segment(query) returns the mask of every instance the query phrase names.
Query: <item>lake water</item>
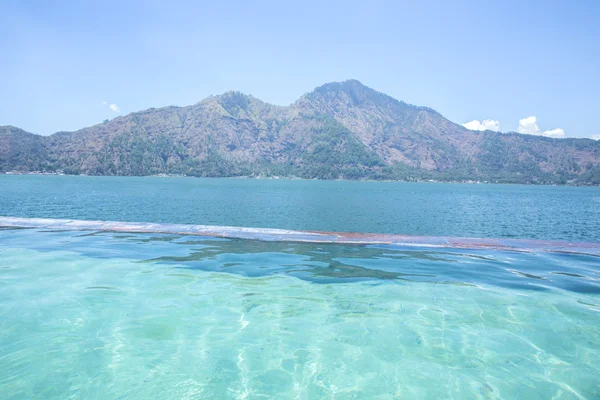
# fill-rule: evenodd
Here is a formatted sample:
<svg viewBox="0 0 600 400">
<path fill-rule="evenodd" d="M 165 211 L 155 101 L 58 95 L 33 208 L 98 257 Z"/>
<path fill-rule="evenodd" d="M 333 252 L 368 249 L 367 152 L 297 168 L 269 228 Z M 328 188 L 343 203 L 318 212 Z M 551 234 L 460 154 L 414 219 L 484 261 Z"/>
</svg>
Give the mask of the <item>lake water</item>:
<svg viewBox="0 0 600 400">
<path fill-rule="evenodd" d="M 89 219 L 142 222 L 160 222 L 290 229 L 478 237 L 515 237 L 519 238 L 600 241 L 600 187 L 560 187 L 509 185 L 482 185 L 423 183 L 284 180 L 215 179 L 132 177 L 17 176 L 0 175 L 0 216 Z"/>
<path fill-rule="evenodd" d="M 543 252 L 511 252 L 495 250 L 273 242 L 170 235 L 24 229 L 0 229 L 0 399 L 194 399 L 198 398 L 265 399 L 600 399 L 600 257 L 592 255 Z M 0 175 L 0 216 L 99 219 L 441 235 L 598 240 L 598 188 L 545 187 L 224 179 L 116 178 Z"/>
</svg>

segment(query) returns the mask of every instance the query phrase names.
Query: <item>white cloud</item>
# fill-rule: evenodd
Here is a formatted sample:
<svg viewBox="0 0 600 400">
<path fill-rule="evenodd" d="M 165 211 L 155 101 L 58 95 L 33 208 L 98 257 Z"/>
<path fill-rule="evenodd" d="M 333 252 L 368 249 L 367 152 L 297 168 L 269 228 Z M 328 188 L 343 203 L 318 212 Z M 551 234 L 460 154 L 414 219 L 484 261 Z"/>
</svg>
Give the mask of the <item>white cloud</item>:
<svg viewBox="0 0 600 400">
<path fill-rule="evenodd" d="M 471 130 L 482 131 L 489 130 L 497 132 L 499 131 L 499 121 L 488 119 L 482 121 L 474 120 L 463 124 L 464 127 Z"/>
<path fill-rule="evenodd" d="M 565 138 L 565 133 L 563 129 L 559 128 L 554 129 L 546 131 L 541 131 L 537 123 L 537 117 L 531 116 L 519 120 L 519 125 L 517 131 L 522 134 L 538 135 L 543 136 L 555 138 Z"/>
<path fill-rule="evenodd" d="M 541 134 L 544 136 L 555 138 L 563 138 L 565 137 L 565 133 L 563 129 L 559 128 L 558 128 L 551 130 L 542 132 Z"/>
<path fill-rule="evenodd" d="M 108 106 L 108 108 L 114 112 L 119 113 L 120 113 L 120 109 L 118 105 L 114 104 L 110 104 L 105 100 L 100 104 Z"/>
<path fill-rule="evenodd" d="M 519 126 L 517 130 L 519 133 L 526 134 L 532 134 L 534 135 L 539 134 L 540 130 L 537 124 L 537 119 L 534 115 L 529 117 L 525 118 L 519 120 Z"/>
<path fill-rule="evenodd" d="M 600 134 L 598 134 L 590 136 L 591 139 L 596 140 L 600 140 Z"/>
</svg>

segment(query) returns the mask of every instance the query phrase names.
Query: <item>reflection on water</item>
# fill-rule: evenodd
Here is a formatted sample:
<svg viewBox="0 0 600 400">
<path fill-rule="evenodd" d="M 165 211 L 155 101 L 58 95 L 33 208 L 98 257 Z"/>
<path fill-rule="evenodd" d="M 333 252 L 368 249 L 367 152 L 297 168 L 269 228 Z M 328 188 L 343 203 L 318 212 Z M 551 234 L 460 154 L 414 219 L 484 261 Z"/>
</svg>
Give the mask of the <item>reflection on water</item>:
<svg viewBox="0 0 600 400">
<path fill-rule="evenodd" d="M 164 248 L 164 254 L 144 259 L 140 262 L 174 264 L 178 267 L 211 271 L 225 270 L 249 276 L 260 276 L 277 273 L 282 273 L 317 282 L 340 282 L 340 277 L 345 280 L 370 279 L 387 279 L 456 284 L 485 284 L 544 291 L 547 287 L 559 287 L 566 290 L 600 293 L 598 265 L 597 256 L 576 254 L 539 254 L 496 252 L 488 250 L 455 250 L 426 248 L 417 250 L 383 245 L 370 246 L 249 241 L 249 240 L 207 238 L 200 240 L 192 240 L 188 237 L 165 235 L 119 235 L 104 233 L 95 233 L 101 236 L 140 244 L 163 243 L 172 245 Z M 574 269 L 588 271 L 588 275 L 570 272 Z M 536 281 L 546 281 L 542 287 Z M 515 279 L 513 275 L 526 279 Z"/>
<path fill-rule="evenodd" d="M 227 272 L 252 277 L 276 274 L 283 274 L 318 283 L 335 283 L 373 279 L 413 281 L 459 285 L 493 285 L 507 288 L 540 291 L 556 288 L 583 293 L 600 294 L 600 277 L 598 257 L 582 254 L 506 252 L 487 250 L 444 249 L 404 247 L 385 245 L 352 245 L 274 242 L 156 234 L 132 234 L 97 232 L 50 232 L 16 229 L 6 238 L 18 246 L 39 250 L 74 250 L 84 255 L 99 258 L 128 258 L 140 263 L 155 263 L 172 265 L 177 268 Z M 30 241 L 32 231 L 41 234 L 48 233 L 53 239 L 51 243 Z"/>
<path fill-rule="evenodd" d="M 325 398 L 330 399 L 371 398 L 520 398 L 524 399 L 595 398 L 600 397 L 600 265 L 597 258 L 578 255 L 510 253 L 486 251 L 466 251 L 262 242 L 155 235 L 93 234 L 77 232 L 46 233 L 33 230 L 2 230 L 0 236 L 0 398 L 158 398 L 169 399 L 194 398 Z"/>
</svg>

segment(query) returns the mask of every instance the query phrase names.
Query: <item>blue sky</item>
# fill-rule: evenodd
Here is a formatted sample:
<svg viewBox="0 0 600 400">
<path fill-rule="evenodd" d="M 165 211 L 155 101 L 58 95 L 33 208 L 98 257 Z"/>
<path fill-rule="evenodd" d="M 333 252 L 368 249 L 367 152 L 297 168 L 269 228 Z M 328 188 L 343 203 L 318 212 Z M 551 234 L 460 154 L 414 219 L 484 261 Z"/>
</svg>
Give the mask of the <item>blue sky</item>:
<svg viewBox="0 0 600 400">
<path fill-rule="evenodd" d="M 373 88 L 410 103 L 432 107 L 451 120 L 475 128 L 482 124 L 494 129 L 561 136 L 560 128 L 567 137 L 589 137 L 600 134 L 600 126 L 596 121 L 600 108 L 600 1 L 359 1 L 138 1 L 63 1 L 3 0 L 0 5 L 0 55 L 0 125 L 14 125 L 35 133 L 48 134 L 62 130 L 75 130 L 120 115 L 152 107 L 193 104 L 207 96 L 235 89 L 275 104 L 286 105 L 323 83 L 354 78 Z"/>
</svg>

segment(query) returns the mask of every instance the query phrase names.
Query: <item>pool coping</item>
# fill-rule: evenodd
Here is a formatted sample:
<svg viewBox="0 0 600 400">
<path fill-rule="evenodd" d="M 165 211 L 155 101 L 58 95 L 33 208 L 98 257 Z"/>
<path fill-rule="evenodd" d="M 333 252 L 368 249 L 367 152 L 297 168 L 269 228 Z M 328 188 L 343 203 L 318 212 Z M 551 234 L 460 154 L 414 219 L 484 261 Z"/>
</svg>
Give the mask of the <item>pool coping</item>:
<svg viewBox="0 0 600 400">
<path fill-rule="evenodd" d="M 0 228 L 34 228 L 52 230 L 71 230 L 113 232 L 169 234 L 252 240 L 294 242 L 400 246 L 498 250 L 524 252 L 545 252 L 581 254 L 600 256 L 600 242 L 587 242 L 551 240 L 500 238 L 481 238 L 387 234 L 312 231 L 269 228 L 259 228 L 182 224 L 108 221 L 64 219 L 0 217 Z"/>
</svg>

